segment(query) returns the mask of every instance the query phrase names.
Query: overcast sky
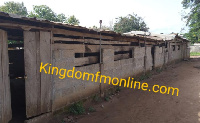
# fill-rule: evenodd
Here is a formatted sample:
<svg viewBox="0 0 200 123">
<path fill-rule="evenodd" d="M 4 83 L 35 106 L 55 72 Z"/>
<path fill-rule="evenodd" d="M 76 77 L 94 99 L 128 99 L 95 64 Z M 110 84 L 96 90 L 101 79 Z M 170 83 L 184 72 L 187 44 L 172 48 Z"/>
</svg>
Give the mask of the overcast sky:
<svg viewBox="0 0 200 123">
<path fill-rule="evenodd" d="M 28 10 L 28 11 L 32 11 L 33 5 L 45 5 L 49 6 L 52 10 L 58 14 L 59 13 L 63 13 L 67 16 L 74 15 L 80 20 L 80 25 L 85 27 L 89 27 L 94 25 L 99 26 L 99 19 L 103 20 L 103 25 L 105 25 L 109 26 L 109 22 L 111 21 L 115 22 L 115 18 L 119 17 L 120 16 L 125 16 L 129 14 L 135 13 L 144 18 L 145 21 L 150 29 L 151 32 L 158 33 L 169 33 L 174 32 L 179 33 L 181 30 L 185 25 L 185 24 L 181 19 L 181 12 L 183 9 L 181 3 L 182 0 L 122 0 L 118 1 L 114 0 L 12 0 L 16 2 L 21 2 L 23 1 Z M 0 0 L 0 5 L 3 5 L 5 1 L 6 2 L 9 0 Z"/>
</svg>

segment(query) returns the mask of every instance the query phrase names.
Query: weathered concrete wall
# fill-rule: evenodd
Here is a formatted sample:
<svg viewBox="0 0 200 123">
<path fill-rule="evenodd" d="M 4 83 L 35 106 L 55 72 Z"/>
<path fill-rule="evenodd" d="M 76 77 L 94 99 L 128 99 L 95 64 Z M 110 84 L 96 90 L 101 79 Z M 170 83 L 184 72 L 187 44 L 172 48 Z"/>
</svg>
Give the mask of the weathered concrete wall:
<svg viewBox="0 0 200 123">
<path fill-rule="evenodd" d="M 62 79 L 59 78 L 59 76 L 54 74 L 53 77 L 53 111 L 63 107 L 77 100 L 80 100 L 81 98 L 89 96 L 92 93 L 98 92 L 99 90 L 99 83 L 97 83 L 85 80 L 77 80 L 74 75 L 73 78 L 68 78 L 66 75 L 66 78 Z M 58 50 L 53 52 L 54 56 L 53 62 L 54 62 L 53 66 L 60 68 L 58 69 L 63 68 L 69 70 L 73 70 L 74 64 L 75 55 L 73 50 Z M 73 72 L 80 71 L 83 73 L 83 72 L 94 73 L 94 74 L 99 71 L 99 64 L 92 64 L 92 65 L 80 67 L 75 67 L 75 71 Z"/>
<path fill-rule="evenodd" d="M 160 66 L 171 61 L 179 60 L 184 56 L 184 58 L 189 58 L 190 52 L 188 47 L 189 43 L 186 44 L 187 40 L 181 40 L 179 36 L 177 35 L 178 40 L 168 41 L 166 42 L 181 43 L 185 43 L 184 48 L 184 55 L 183 50 L 177 51 L 172 51 L 169 49 L 167 54 L 163 48 L 161 53 L 160 48 L 156 49 L 155 57 L 152 59 L 151 48 L 149 47 L 140 47 L 138 46 L 152 45 L 150 46 L 164 45 L 165 41 L 157 37 L 148 36 L 122 35 L 112 32 L 103 31 L 103 32 L 95 32 L 92 30 L 80 27 L 46 22 L 33 22 L 35 20 L 24 18 L 17 18 L 9 17 L 8 14 L 1 13 L 1 17 L 6 19 L 3 21 L 10 23 L 10 20 L 21 28 L 16 28 L 16 30 L 11 29 L 9 25 L 3 25 L 8 34 L 12 34 L 14 35 L 8 35 L 8 39 L 19 40 L 24 40 L 24 49 L 28 49 L 26 55 L 31 57 L 25 57 L 25 63 L 26 75 L 31 77 L 25 81 L 33 80 L 27 83 L 26 95 L 29 94 L 26 99 L 30 104 L 26 103 L 27 118 L 37 117 L 43 113 L 54 111 L 59 109 L 71 103 L 91 95 L 100 91 L 101 89 L 104 90 L 112 86 L 107 83 L 102 83 L 72 78 L 65 77 L 64 79 L 60 79 L 58 75 L 47 75 L 44 73 L 35 72 L 39 69 L 39 62 L 48 62 L 53 64 L 51 65 L 59 68 L 59 69 L 63 68 L 71 71 L 75 67 L 75 72 L 78 71 L 96 74 L 100 70 L 102 75 L 113 77 L 122 78 L 133 77 L 148 71 L 152 70 L 152 67 Z M 102 48 L 108 48 L 102 50 L 102 64 L 99 64 L 99 56 L 100 42 L 102 43 Z M 30 79 L 33 75 L 38 75 L 34 79 Z M 101 33 L 101 42 L 99 39 L 99 34 Z M 32 31 L 26 31 L 30 27 Z M 17 29 L 20 33 L 14 33 Z M 153 61 L 155 61 L 155 65 L 153 66 Z M 8 42 L 5 38 L 4 42 Z M 32 68 L 29 64 L 33 64 Z M 8 102 L 10 102 L 10 98 L 8 98 Z M 1 108 L 6 109 L 6 107 L 0 107 Z M 7 53 L 2 54 L 7 56 Z M 2 37 L 7 37 L 7 33 L 6 35 Z M 28 109 L 34 109 L 34 111 Z M 45 119 L 46 116 L 42 117 Z M 131 48 L 133 49 L 131 53 Z M 11 115 L 10 110 L 9 114 Z"/>
<path fill-rule="evenodd" d="M 61 108 L 75 101 L 93 94 L 99 92 L 99 88 L 100 84 L 98 80 L 98 82 L 86 81 L 87 77 L 86 76 L 85 80 L 73 78 L 68 78 L 67 75 L 64 79 L 60 79 L 59 76 L 54 74 L 53 77 L 53 111 Z M 114 61 L 114 50 L 112 49 L 102 49 L 102 58 L 101 71 L 101 75 L 110 76 L 111 78 L 115 77 L 120 78 L 126 78 L 134 76 L 144 72 L 144 58 L 145 48 L 143 47 L 134 47 L 132 51 L 133 51 L 133 58 L 125 59 Z M 51 65 L 59 68 L 59 69 L 63 68 L 68 70 L 72 70 L 75 65 L 75 51 L 73 50 L 57 50 L 53 51 L 53 65 Z M 100 72 L 100 64 L 92 64 L 87 66 L 75 67 L 75 72 L 77 71 L 81 71 L 82 73 L 86 72 L 96 74 L 99 70 Z M 108 79 L 106 84 L 105 82 L 104 84 L 104 79 L 102 79 L 101 89 L 104 90 L 114 85 L 110 84 L 108 84 Z M 147 62 L 147 66 L 148 70 L 151 70 L 152 66 L 151 62 Z M 152 61 L 151 54 L 147 53 L 147 60 Z M 151 46 L 146 49 L 151 53 Z"/>
<path fill-rule="evenodd" d="M 146 66 L 146 71 L 151 71 L 153 66 L 153 60 L 151 52 L 151 48 L 153 47 L 147 47 L 146 50 L 146 62 L 145 60 Z"/>
<path fill-rule="evenodd" d="M 114 75 L 116 78 L 118 74 L 117 73 L 116 77 L 114 73 L 115 69 L 116 65 L 115 67 L 114 60 L 114 50 L 112 49 L 102 49 L 102 58 L 101 71 L 101 75 L 110 76 L 110 77 L 114 77 Z M 109 80 L 110 79 L 107 79 L 107 83 L 104 83 L 103 79 L 102 82 L 104 84 L 101 84 L 102 90 L 104 90 L 110 87 L 111 85 L 112 87 L 111 83 L 110 85 L 108 84 Z M 120 64 L 116 69 L 121 67 Z"/>
<path fill-rule="evenodd" d="M 134 68 L 133 73 L 134 75 L 139 74 L 144 72 L 144 61 L 145 51 L 145 47 L 134 47 L 133 51 L 132 55 L 133 53 L 133 59 L 134 57 L 133 61 L 134 59 Z"/>
<path fill-rule="evenodd" d="M 183 45 L 185 48 L 184 50 L 183 48 L 184 58 L 185 59 L 191 58 L 190 57 L 190 42 L 186 42 L 188 43 L 184 43 Z"/>
<path fill-rule="evenodd" d="M 184 59 L 183 58 L 184 51 L 186 51 L 185 49 L 186 47 L 182 45 L 174 45 L 170 45 L 169 52 L 169 60 L 167 61 L 172 62 L 174 62 L 180 60 Z M 174 46 L 175 46 L 175 50 L 174 51 Z M 187 56 L 187 52 L 186 53 L 186 58 Z"/>
<path fill-rule="evenodd" d="M 190 52 L 200 52 L 200 46 L 190 46 Z"/>
<path fill-rule="evenodd" d="M 189 42 L 187 43 L 183 43 L 182 46 L 183 48 L 182 49 L 183 59 L 187 59 L 190 58 L 190 46 L 189 48 L 190 44 Z"/>
<path fill-rule="evenodd" d="M 160 67 L 162 67 L 164 63 L 164 55 L 165 55 L 164 51 L 164 47 L 155 46 L 154 57 L 154 66 L 155 68 Z"/>
<path fill-rule="evenodd" d="M 190 58 L 190 47 L 188 47 L 192 44 L 189 42 L 188 41 L 186 47 L 187 45 L 187 49 L 184 50 L 187 52 L 187 54 L 186 58 Z"/>
<path fill-rule="evenodd" d="M 164 63 L 165 65 L 168 64 L 169 60 L 169 52 L 168 48 L 164 48 Z"/>
<path fill-rule="evenodd" d="M 134 77 L 140 74 L 144 73 L 145 69 L 147 71 L 151 71 L 153 66 L 154 67 L 161 67 L 169 61 L 177 60 L 182 58 L 181 53 L 182 50 L 178 50 L 174 51 L 171 50 L 167 52 L 167 48 L 157 46 L 155 47 L 154 58 L 154 66 L 153 65 L 153 60 L 152 56 L 151 47 L 143 47 L 135 46 L 131 47 L 132 55 L 130 58 L 124 57 L 124 59 L 114 61 L 115 53 L 114 48 L 110 47 L 111 48 L 102 48 L 102 64 L 91 64 L 84 66 L 75 67 L 75 71 L 81 71 L 82 73 L 86 72 L 95 74 L 101 70 L 101 75 L 109 76 L 112 78 L 116 77 L 120 79 L 121 78 L 127 79 L 129 77 Z M 105 84 L 103 78 L 101 84 L 99 81 L 100 77 L 98 77 L 98 81 L 95 83 L 95 76 L 92 82 L 90 77 L 88 82 L 87 77 L 89 76 L 85 76 L 85 80 L 74 78 L 68 78 L 60 79 L 59 76 L 54 74 L 53 77 L 53 111 L 57 110 L 71 103 L 99 92 L 107 89 L 114 86 L 111 84 L 113 83 L 109 84 L 109 80 L 108 78 Z M 59 50 L 53 50 L 53 66 L 60 68 L 64 68 L 68 70 L 72 70 L 75 65 L 75 50 L 63 50 L 65 49 Z M 144 52 L 146 48 L 146 53 Z M 168 60 L 168 56 L 169 58 L 171 60 Z M 171 52 L 171 56 L 169 56 Z"/>
</svg>

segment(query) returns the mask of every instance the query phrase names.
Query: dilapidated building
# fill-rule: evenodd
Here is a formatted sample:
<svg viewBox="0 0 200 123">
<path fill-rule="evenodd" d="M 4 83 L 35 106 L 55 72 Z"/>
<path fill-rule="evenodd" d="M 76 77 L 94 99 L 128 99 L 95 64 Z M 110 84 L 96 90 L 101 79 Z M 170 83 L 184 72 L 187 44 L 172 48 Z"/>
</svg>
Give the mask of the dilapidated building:
<svg viewBox="0 0 200 123">
<path fill-rule="evenodd" d="M 40 66 L 41 62 L 46 63 L 50 63 L 54 66 L 61 68 L 71 69 L 75 67 L 77 71 L 80 71 L 92 73 L 99 71 L 104 75 L 121 78 L 126 78 L 130 76 L 136 76 L 171 63 L 189 58 L 189 41 L 176 35 L 169 39 L 163 39 L 162 37 L 149 35 L 138 35 L 129 33 L 125 34 L 121 34 L 110 31 L 104 31 L 98 32 L 84 27 L 52 22 L 40 19 L 23 17 L 0 12 L 0 123 L 6 123 L 11 120 L 22 118 L 28 122 L 37 122 L 37 118 L 40 118 L 49 116 L 54 112 L 78 100 L 88 97 L 93 94 L 103 92 L 107 89 L 112 87 L 111 85 L 79 80 L 70 78 L 60 79 L 56 76 L 51 74 L 45 74 L 44 72 L 40 72 Z M 17 44 L 8 44 L 9 41 L 13 41 L 20 42 Z M 100 33 L 101 35 L 101 44 L 100 41 Z"/>
</svg>

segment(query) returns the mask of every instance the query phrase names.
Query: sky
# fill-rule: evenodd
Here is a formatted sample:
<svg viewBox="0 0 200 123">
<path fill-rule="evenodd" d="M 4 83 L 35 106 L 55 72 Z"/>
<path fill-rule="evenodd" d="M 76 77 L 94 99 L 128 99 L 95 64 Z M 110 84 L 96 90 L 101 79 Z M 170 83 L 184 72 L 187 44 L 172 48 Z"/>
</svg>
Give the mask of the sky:
<svg viewBox="0 0 200 123">
<path fill-rule="evenodd" d="M 126 16 L 130 14 L 134 13 L 143 18 L 147 25 L 150 29 L 149 31 L 153 33 L 161 33 L 168 34 L 173 32 L 178 33 L 180 33 L 181 29 L 185 27 L 185 23 L 181 20 L 181 13 L 183 9 L 181 2 L 183 0 L 119 0 L 121 1 L 113 0 L 13 0 L 11 1 L 18 2 L 24 2 L 24 4 L 27 8 L 28 12 L 32 11 L 33 5 L 46 5 L 50 7 L 54 12 L 58 14 L 63 12 L 66 16 L 75 15 L 76 18 L 78 18 L 80 22 L 80 26 L 87 27 L 91 27 L 95 25 L 95 26 L 99 27 L 99 20 L 103 21 L 103 25 L 109 26 L 111 22 L 115 23 L 115 18 L 122 16 Z M 5 1 L 6 2 L 9 0 L 0 0 L 0 5 L 3 5 Z M 185 31 L 186 33 L 187 31 L 187 27 Z"/>
</svg>

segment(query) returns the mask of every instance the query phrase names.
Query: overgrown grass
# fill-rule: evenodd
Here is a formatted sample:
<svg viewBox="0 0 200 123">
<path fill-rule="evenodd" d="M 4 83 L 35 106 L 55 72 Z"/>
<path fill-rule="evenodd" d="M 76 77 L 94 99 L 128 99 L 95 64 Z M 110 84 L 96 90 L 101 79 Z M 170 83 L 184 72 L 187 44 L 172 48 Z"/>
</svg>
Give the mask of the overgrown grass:
<svg viewBox="0 0 200 123">
<path fill-rule="evenodd" d="M 85 108 L 84 110 L 83 103 L 82 102 L 78 102 L 76 103 L 75 103 L 69 107 L 69 113 L 76 115 L 84 114 L 85 112 Z"/>
<path fill-rule="evenodd" d="M 163 68 L 157 68 L 156 71 L 157 73 L 161 73 L 163 70 Z"/>
<path fill-rule="evenodd" d="M 145 80 L 150 78 L 152 75 L 151 73 L 147 73 L 144 75 L 142 75 L 138 78 L 136 79 L 139 81 Z"/>
<path fill-rule="evenodd" d="M 92 100 L 95 102 L 101 102 L 102 101 L 100 96 L 97 94 L 94 95 Z"/>
<path fill-rule="evenodd" d="M 190 56 L 200 56 L 200 52 L 190 52 Z"/>
<path fill-rule="evenodd" d="M 96 109 L 95 108 L 91 106 L 91 107 L 88 108 L 88 111 L 91 112 L 96 112 Z"/>
<path fill-rule="evenodd" d="M 118 85 L 115 92 L 117 93 L 121 91 L 121 89 Z"/>
<path fill-rule="evenodd" d="M 104 97 L 104 100 L 108 102 L 110 99 L 110 97 L 108 95 Z"/>
</svg>

